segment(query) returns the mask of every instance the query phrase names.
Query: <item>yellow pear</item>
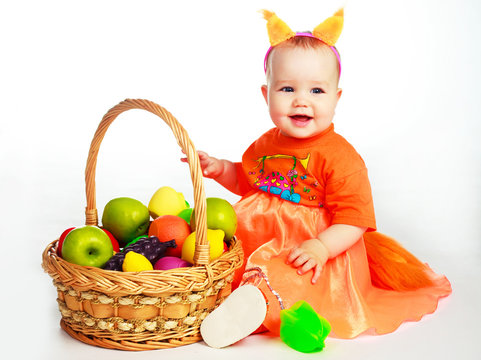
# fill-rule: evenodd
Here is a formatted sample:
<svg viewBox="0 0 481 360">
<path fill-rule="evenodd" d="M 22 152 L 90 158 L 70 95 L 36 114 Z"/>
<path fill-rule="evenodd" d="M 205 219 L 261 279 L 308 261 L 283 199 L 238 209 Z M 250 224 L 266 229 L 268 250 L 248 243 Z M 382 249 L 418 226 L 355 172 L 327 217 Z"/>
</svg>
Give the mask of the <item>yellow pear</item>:
<svg viewBox="0 0 481 360">
<path fill-rule="evenodd" d="M 175 215 L 175 216 L 188 207 L 188 206 L 182 193 L 180 193 L 168 186 L 163 186 L 158 189 L 153 195 L 148 205 L 148 209 L 153 219 L 155 219 L 160 216 L 167 215 Z"/>
<path fill-rule="evenodd" d="M 209 242 L 210 248 L 209 258 L 211 262 L 221 256 L 224 250 L 224 241 L 225 232 L 220 229 L 212 230 L 214 229 L 207 229 L 207 238 Z M 182 249 L 182 253 L 181 258 L 186 261 L 192 264 L 194 263 L 195 243 L 196 237 L 196 233 L 194 230 L 185 240 Z"/>
</svg>

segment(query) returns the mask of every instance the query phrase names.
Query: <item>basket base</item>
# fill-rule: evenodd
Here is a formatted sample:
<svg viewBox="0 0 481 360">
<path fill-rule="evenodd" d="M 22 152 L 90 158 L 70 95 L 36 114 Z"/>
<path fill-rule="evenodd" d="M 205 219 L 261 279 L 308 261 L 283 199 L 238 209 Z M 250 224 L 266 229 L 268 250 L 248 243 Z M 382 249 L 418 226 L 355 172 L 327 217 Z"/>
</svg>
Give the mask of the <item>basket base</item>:
<svg viewBox="0 0 481 360">
<path fill-rule="evenodd" d="M 138 342 L 122 340 L 118 341 L 106 338 L 100 338 L 92 336 L 88 336 L 80 332 L 75 330 L 66 322 L 62 319 L 59 324 L 63 330 L 73 338 L 87 344 L 104 348 L 131 351 L 141 351 L 171 348 L 190 344 L 201 341 L 202 339 L 201 335 L 184 337 L 180 340 L 171 339 L 167 341 L 144 341 Z"/>
</svg>

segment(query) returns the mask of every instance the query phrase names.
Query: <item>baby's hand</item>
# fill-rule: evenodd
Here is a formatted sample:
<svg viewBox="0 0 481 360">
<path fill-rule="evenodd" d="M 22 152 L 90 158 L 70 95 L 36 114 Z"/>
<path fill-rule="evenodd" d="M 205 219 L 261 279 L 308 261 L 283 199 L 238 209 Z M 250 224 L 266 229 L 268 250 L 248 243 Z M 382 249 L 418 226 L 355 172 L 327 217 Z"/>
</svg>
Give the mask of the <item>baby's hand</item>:
<svg viewBox="0 0 481 360">
<path fill-rule="evenodd" d="M 314 273 L 311 281 L 314 285 L 320 276 L 322 269 L 329 257 L 329 252 L 319 239 L 310 239 L 301 243 L 299 247 L 293 248 L 288 255 L 286 263 L 291 264 L 298 269 L 297 272 L 299 275 L 303 275 L 313 269 Z"/>
<path fill-rule="evenodd" d="M 214 179 L 221 175 L 224 169 L 223 167 L 223 163 L 219 160 L 213 157 L 211 157 L 206 153 L 202 151 L 197 151 L 200 160 L 200 164 L 203 174 L 205 177 Z M 188 162 L 187 158 L 181 158 L 181 162 Z"/>
</svg>

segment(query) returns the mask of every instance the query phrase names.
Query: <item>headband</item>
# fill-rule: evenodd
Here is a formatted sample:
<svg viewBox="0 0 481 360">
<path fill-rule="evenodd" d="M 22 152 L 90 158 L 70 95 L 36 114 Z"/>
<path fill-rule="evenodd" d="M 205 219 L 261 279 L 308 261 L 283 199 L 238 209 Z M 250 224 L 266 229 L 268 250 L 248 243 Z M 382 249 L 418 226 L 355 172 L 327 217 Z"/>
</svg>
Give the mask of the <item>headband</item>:
<svg viewBox="0 0 481 360">
<path fill-rule="evenodd" d="M 267 66 L 267 60 L 270 53 L 275 46 L 294 37 L 309 37 L 318 39 L 330 47 L 337 59 L 339 67 L 339 77 L 341 73 L 341 65 L 340 56 L 334 45 L 337 41 L 342 31 L 343 26 L 344 14 L 343 9 L 340 9 L 332 16 L 325 20 L 314 29 L 312 33 L 306 32 L 295 32 L 290 29 L 285 22 L 280 19 L 275 13 L 266 10 L 262 10 L 263 15 L 265 20 L 267 20 L 267 28 L 270 44 L 271 45 L 266 54 L 264 61 L 264 69 L 266 72 Z"/>
</svg>

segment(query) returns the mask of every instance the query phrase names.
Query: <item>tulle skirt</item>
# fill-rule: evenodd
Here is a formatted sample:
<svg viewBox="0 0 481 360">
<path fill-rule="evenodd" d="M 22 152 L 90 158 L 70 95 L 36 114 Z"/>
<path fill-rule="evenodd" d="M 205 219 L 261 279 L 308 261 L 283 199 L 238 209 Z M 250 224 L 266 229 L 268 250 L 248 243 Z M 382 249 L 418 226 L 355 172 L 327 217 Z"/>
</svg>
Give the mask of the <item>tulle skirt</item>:
<svg viewBox="0 0 481 360">
<path fill-rule="evenodd" d="M 255 192 L 243 198 L 235 205 L 238 221 L 237 237 L 242 241 L 245 254 L 245 265 L 236 272 L 234 287 L 242 281 L 253 283 L 261 289 L 268 301 L 268 312 L 263 325 L 273 333 L 278 334 L 280 325 L 279 313 L 282 307 L 288 308 L 299 300 L 305 300 L 322 316 L 328 320 L 332 327 L 332 335 L 342 338 L 353 338 L 367 331 L 382 334 L 392 332 L 406 321 L 418 321 L 426 314 L 435 312 L 439 299 L 452 293 L 450 283 L 445 277 L 429 270 L 429 275 L 433 281 L 433 285 L 412 291 L 399 292 L 377 288 L 372 285 L 366 251 L 363 238 L 345 252 L 327 262 L 324 267 L 320 278 L 316 284 L 311 283 L 312 271 L 304 275 L 298 275 L 296 269 L 285 263 L 290 249 L 299 245 L 302 241 L 315 237 L 331 223 L 327 210 L 297 205 L 262 192 Z"/>
</svg>

